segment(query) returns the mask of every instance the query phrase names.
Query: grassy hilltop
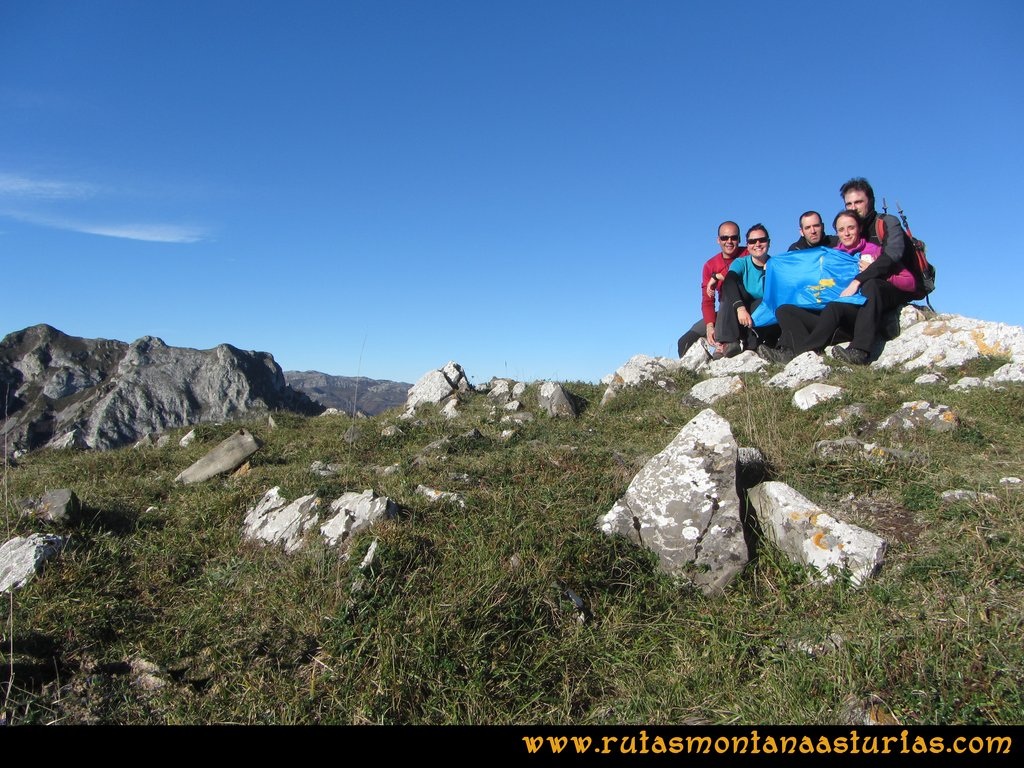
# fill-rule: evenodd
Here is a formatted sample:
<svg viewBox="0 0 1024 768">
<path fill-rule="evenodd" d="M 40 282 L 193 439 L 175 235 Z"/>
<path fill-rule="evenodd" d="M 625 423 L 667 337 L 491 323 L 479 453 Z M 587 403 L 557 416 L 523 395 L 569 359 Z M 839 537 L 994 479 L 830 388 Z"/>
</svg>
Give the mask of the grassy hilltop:
<svg viewBox="0 0 1024 768">
<path fill-rule="evenodd" d="M 38 451 L 3 469 L 4 540 L 49 527 L 19 515 L 15 500 L 60 487 L 73 488 L 86 508 L 82 521 L 57 532 L 71 537 L 67 548 L 25 587 L 3 598 L 0 715 L 10 723 L 565 723 L 839 723 L 866 702 L 903 724 L 1024 723 L 1024 490 L 998 484 L 1001 477 L 1024 475 L 1024 386 L 959 391 L 914 385 L 915 374 L 860 369 L 830 379 L 847 389 L 845 399 L 804 412 L 792 407 L 790 390 L 775 390 L 748 376 L 746 390 L 713 406 L 730 422 L 739 444 L 761 448 L 771 473 L 838 516 L 881 534 L 891 544 L 882 572 L 859 591 L 843 583 L 814 587 L 803 572 L 767 545 L 722 598 L 709 599 L 660 573 L 654 556 L 629 541 L 604 537 L 595 526 L 640 468 L 701 409 L 683 397 L 697 377 L 680 373 L 675 393 L 652 386 L 629 389 L 599 408 L 603 386 L 566 384 L 587 406 L 577 421 L 537 417 L 505 442 L 486 396 L 472 395 L 452 422 L 425 406 L 417 423 L 400 421 L 394 411 L 356 422 L 360 437 L 351 445 L 342 438 L 353 422 L 345 416 L 306 418 L 283 414 L 246 425 L 264 441 L 248 472 L 182 488 L 172 478 L 239 426 L 199 426 L 193 445 L 155 448 L 102 452 Z M 347 491 L 372 488 L 401 504 L 409 514 L 358 536 L 347 561 L 317 543 L 293 555 L 240 540 L 243 514 L 273 485 L 290 499 L 315 491 L 327 502 Z M 885 433 L 878 442 L 924 453 L 925 466 L 815 459 L 813 441 L 850 434 L 852 427 L 824 426 L 842 403 L 863 402 L 877 419 L 915 398 L 950 405 L 962 420 L 956 432 Z M 999 501 L 941 504 L 940 492 L 955 487 L 994 493 Z M 414 490 L 420 484 L 461 494 L 466 504 L 432 503 Z M 948 375 L 989 373 L 1004 361 L 986 358 Z M 314 460 L 339 464 L 339 474 L 324 479 L 308 471 Z M 377 559 L 365 575 L 357 567 L 376 536 Z M 452 438 L 441 456 L 419 451 L 442 436 Z M 582 622 L 565 586 L 583 599 L 590 617 Z M 387 424 L 399 424 L 402 435 L 381 437 Z M 382 475 L 379 468 L 397 463 L 400 471 Z M 459 437 L 475 426 L 483 437 Z M 536 385 L 522 400 L 535 404 Z"/>
</svg>

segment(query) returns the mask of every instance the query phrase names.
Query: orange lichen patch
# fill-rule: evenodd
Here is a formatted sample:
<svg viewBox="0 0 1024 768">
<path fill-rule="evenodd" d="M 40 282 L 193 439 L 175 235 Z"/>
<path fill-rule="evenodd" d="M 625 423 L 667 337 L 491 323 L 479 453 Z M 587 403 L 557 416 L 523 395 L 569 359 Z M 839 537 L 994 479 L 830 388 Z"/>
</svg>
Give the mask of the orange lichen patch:
<svg viewBox="0 0 1024 768">
<path fill-rule="evenodd" d="M 971 337 L 980 353 L 987 356 L 998 356 L 1010 354 L 1009 350 L 1000 344 L 990 344 L 985 340 L 983 332 L 979 330 L 972 330 Z"/>
<path fill-rule="evenodd" d="M 941 415 L 941 419 L 947 422 L 956 422 L 957 419 L 954 413 L 949 410 Z"/>
<path fill-rule="evenodd" d="M 819 531 L 812 536 L 812 543 L 819 548 L 827 550 L 831 548 L 827 542 L 825 532 Z"/>
<path fill-rule="evenodd" d="M 924 335 L 935 337 L 945 335 L 951 331 L 947 323 L 943 322 L 930 322 L 925 325 L 922 331 Z"/>
</svg>

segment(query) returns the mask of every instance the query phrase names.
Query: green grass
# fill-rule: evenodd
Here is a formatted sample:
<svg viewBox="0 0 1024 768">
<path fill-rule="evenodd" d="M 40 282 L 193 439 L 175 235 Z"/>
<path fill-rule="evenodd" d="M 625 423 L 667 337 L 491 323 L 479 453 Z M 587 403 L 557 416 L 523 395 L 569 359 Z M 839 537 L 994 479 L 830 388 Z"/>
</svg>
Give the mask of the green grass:
<svg viewBox="0 0 1024 768">
<path fill-rule="evenodd" d="M 805 573 L 767 545 L 722 598 L 709 599 L 663 575 L 653 555 L 626 540 L 603 537 L 595 526 L 647 459 L 662 449 L 699 410 L 683 397 L 696 379 L 680 374 L 674 393 L 651 386 L 626 390 L 601 408 L 602 386 L 567 384 L 587 405 L 579 420 L 553 420 L 539 414 L 507 440 L 486 396 L 470 396 L 453 422 L 426 407 L 414 422 L 390 413 L 355 422 L 345 416 L 308 419 L 285 414 L 247 424 L 264 442 L 246 473 L 181 488 L 172 478 L 240 425 L 201 425 L 190 448 L 177 447 L 180 429 L 166 448 L 95 453 L 41 451 L 4 470 L 5 538 L 50 527 L 17 515 L 14 500 L 59 487 L 73 488 L 87 509 L 81 521 L 58 531 L 71 538 L 63 554 L 4 605 L 0 709 L 11 723 L 782 723 L 839 723 L 845 699 L 875 696 L 904 724 L 1024 722 L 1024 536 L 1021 491 L 998 485 L 999 477 L 1022 472 L 1024 387 L 956 392 L 912 384 L 916 374 L 858 370 L 837 375 L 844 399 L 804 412 L 791 407 L 791 391 L 768 388 L 752 376 L 744 393 L 716 403 L 741 444 L 759 447 L 777 478 L 848 520 L 880 532 L 891 543 L 884 568 L 865 588 L 811 585 Z M 275 484 L 288 499 L 315 492 L 327 501 L 346 491 L 373 488 L 400 503 L 408 513 L 356 538 L 350 560 L 316 543 L 291 556 L 240 540 L 244 512 Z M 922 467 L 847 457 L 822 461 L 811 453 L 813 441 L 849 435 L 855 427 L 824 424 L 840 405 L 859 402 L 877 419 L 914 398 L 949 404 L 962 420 L 957 432 L 885 433 L 872 439 L 926 456 Z M 998 501 L 941 505 L 940 490 L 959 487 L 994 493 Z M 428 501 L 414 491 L 418 484 L 461 493 L 466 507 Z M 130 667 L 141 658 L 156 665 L 163 687 L 147 691 Z M 560 584 L 583 597 L 591 616 L 582 623 Z M 321 479 L 307 470 L 314 460 L 338 464 L 338 475 Z M 379 541 L 376 560 L 366 574 L 356 568 L 374 537 Z M 983 359 L 958 374 L 982 375 L 1000 363 Z M 819 656 L 802 651 L 832 637 L 841 641 Z M 420 456 L 426 446 L 446 436 L 445 448 Z M 352 445 L 342 438 L 354 422 L 361 433 Z M 380 437 L 388 424 L 398 424 L 402 435 Z M 400 472 L 382 475 L 378 468 L 398 463 Z M 483 437 L 460 437 L 475 426 Z"/>
</svg>

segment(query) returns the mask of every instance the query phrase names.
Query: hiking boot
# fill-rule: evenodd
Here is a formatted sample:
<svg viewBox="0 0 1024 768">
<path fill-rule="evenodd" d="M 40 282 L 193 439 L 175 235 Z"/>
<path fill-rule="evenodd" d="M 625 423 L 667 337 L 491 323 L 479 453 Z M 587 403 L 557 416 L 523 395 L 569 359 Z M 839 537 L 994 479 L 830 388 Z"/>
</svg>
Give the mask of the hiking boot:
<svg viewBox="0 0 1024 768">
<path fill-rule="evenodd" d="M 833 349 L 833 356 L 841 361 L 855 365 L 866 365 L 868 362 L 869 353 L 851 346 L 845 347 L 835 346 Z"/>
<path fill-rule="evenodd" d="M 729 358 L 739 355 L 742 350 L 741 344 L 737 341 L 726 343 L 720 357 Z"/>
<path fill-rule="evenodd" d="M 769 362 L 785 365 L 795 357 L 795 352 L 791 349 L 783 347 L 778 347 L 774 348 L 763 344 L 757 348 L 757 354 L 763 359 Z"/>
</svg>

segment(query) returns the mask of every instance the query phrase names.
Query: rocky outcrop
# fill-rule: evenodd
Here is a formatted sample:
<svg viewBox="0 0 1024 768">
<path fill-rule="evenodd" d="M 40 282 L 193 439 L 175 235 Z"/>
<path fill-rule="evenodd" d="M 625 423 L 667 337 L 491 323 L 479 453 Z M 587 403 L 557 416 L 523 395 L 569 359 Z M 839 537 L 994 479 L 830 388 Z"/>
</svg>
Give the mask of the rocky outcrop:
<svg viewBox="0 0 1024 768">
<path fill-rule="evenodd" d="M 705 409 L 685 426 L 667 447 L 648 462 L 633 479 L 624 495 L 601 519 L 599 525 L 603 533 L 623 535 L 656 552 L 663 570 L 692 583 L 707 594 L 719 594 L 749 561 L 740 514 L 740 504 L 736 489 L 737 445 L 728 423 L 710 409 Z"/>
<path fill-rule="evenodd" d="M 284 371 L 285 380 L 290 387 L 306 394 L 311 400 L 329 408 L 335 408 L 342 412 L 350 414 L 355 412 L 373 416 L 386 410 L 400 406 L 405 402 L 411 383 L 356 377 L 336 376 L 314 371 Z"/>
<path fill-rule="evenodd" d="M 449 361 L 446 365 L 439 369 L 430 371 L 423 375 L 408 391 L 403 418 L 411 418 L 414 414 L 417 407 L 424 404 L 440 404 L 461 392 L 467 392 L 473 390 L 462 367 L 453 361 Z"/>
<path fill-rule="evenodd" d="M 288 387 L 279 366 L 269 353 L 239 350 L 226 344 L 207 350 L 170 347 L 158 338 L 147 336 L 129 344 L 117 341 L 71 337 L 47 325 L 38 325 L 7 335 L 0 344 L 0 391 L 5 392 L 5 418 L 0 430 L 13 450 L 30 450 L 49 444 L 54 446 L 106 449 L 134 443 L 146 435 L 201 422 L 237 419 L 252 413 L 280 409 L 313 415 L 323 409 L 304 395 Z"/>
</svg>

